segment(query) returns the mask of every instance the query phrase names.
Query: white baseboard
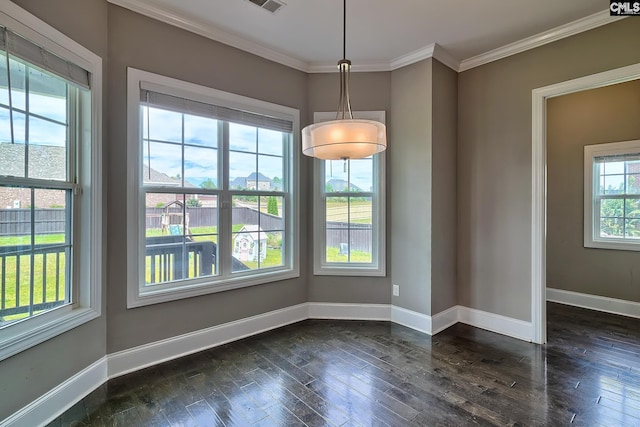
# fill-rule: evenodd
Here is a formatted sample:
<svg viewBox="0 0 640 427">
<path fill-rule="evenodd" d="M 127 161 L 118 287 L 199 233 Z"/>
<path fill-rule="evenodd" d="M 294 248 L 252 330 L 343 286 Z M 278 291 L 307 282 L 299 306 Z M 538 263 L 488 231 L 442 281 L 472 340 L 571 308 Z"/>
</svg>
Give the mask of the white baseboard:
<svg viewBox="0 0 640 427">
<path fill-rule="evenodd" d="M 118 352 L 108 355 L 108 377 L 112 378 L 132 372 L 170 360 L 257 334 L 303 320 L 308 318 L 307 303 L 298 305 L 254 316 L 155 342 Z"/>
<path fill-rule="evenodd" d="M 459 322 L 531 342 L 532 332 L 531 323 L 469 308 L 456 306 L 431 316 L 388 304 L 303 303 L 298 305 L 250 317 L 110 354 L 97 361 L 0 423 L 0 427 L 11 427 L 44 425 L 51 421 L 110 378 L 116 377 L 170 360 L 310 318 L 317 319 L 379 320 L 393 322 L 430 335 L 437 333 Z"/>
<path fill-rule="evenodd" d="M 459 312 L 460 306 L 455 306 L 436 314 L 432 316 L 432 334 L 434 335 L 450 327 L 459 322 Z"/>
<path fill-rule="evenodd" d="M 312 302 L 307 303 L 308 309 L 308 318 L 313 319 L 330 319 L 353 320 L 366 320 L 387 321 L 391 320 L 391 306 L 387 304 L 360 304 L 338 303 L 321 303 Z"/>
<path fill-rule="evenodd" d="M 0 422 L 1 427 L 39 426 L 47 424 L 101 385 L 107 380 L 107 357 L 103 357 L 86 368 L 71 377 L 9 417 Z"/>
<path fill-rule="evenodd" d="M 629 317 L 640 318 L 640 303 L 636 302 L 582 293 L 557 289 L 551 288 L 547 288 L 547 301 L 585 308 Z"/>
<path fill-rule="evenodd" d="M 397 306 L 391 306 L 391 321 L 393 322 L 430 335 L 432 334 L 432 320 L 431 316 L 420 313 Z"/>
<path fill-rule="evenodd" d="M 533 327 L 532 323 L 496 314 L 470 308 L 458 306 L 458 320 L 462 323 L 508 336 L 529 342 L 532 342 Z"/>
</svg>

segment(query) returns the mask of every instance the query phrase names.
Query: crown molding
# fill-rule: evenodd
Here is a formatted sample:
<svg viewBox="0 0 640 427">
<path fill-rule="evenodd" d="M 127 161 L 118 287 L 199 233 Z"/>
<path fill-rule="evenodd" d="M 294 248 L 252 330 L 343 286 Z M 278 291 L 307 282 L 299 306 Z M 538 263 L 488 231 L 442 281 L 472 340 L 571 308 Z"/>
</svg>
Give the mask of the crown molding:
<svg viewBox="0 0 640 427">
<path fill-rule="evenodd" d="M 192 22 L 176 14 L 143 1 L 137 0 L 106 0 L 110 3 L 130 10 L 174 26 L 194 33 L 213 40 L 250 53 L 289 67 L 305 72 L 309 72 L 309 65 L 305 62 L 260 44 L 230 33 L 217 27 Z"/>
<path fill-rule="evenodd" d="M 461 61 L 458 71 L 461 72 L 538 47 L 614 22 L 627 17 L 611 17 L 608 9 L 543 32 L 489 51 L 482 54 L 465 59 Z"/>
<path fill-rule="evenodd" d="M 436 43 L 434 48 L 433 57 L 446 66 L 459 73 L 460 65 L 460 61 L 454 57 L 443 47 Z"/>
<path fill-rule="evenodd" d="M 575 35 L 623 19 L 627 17 L 611 17 L 608 9 L 489 51 L 460 61 L 453 56 L 443 47 L 434 43 L 388 61 L 357 62 L 352 68 L 352 72 L 386 72 L 395 70 L 429 58 L 434 58 L 454 71 L 461 72 Z M 217 27 L 192 22 L 176 14 L 151 4 L 144 0 L 106 0 L 111 3 L 171 25 L 188 31 L 306 73 L 335 73 L 336 63 L 310 63 L 244 38 Z"/>
</svg>

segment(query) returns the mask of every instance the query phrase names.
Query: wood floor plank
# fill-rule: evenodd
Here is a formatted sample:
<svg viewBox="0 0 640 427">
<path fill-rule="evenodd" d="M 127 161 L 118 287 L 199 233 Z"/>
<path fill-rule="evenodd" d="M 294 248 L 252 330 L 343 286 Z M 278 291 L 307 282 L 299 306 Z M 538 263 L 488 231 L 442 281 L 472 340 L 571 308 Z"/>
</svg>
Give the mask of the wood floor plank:
<svg viewBox="0 0 640 427">
<path fill-rule="evenodd" d="M 538 346 L 459 323 L 432 337 L 389 322 L 310 320 L 294 324 L 165 363 L 108 381 L 53 421 L 49 426 L 240 426 L 244 427 L 303 426 L 367 427 L 372 426 L 560 426 L 640 426 L 640 320 L 548 303 L 548 345 Z"/>
</svg>

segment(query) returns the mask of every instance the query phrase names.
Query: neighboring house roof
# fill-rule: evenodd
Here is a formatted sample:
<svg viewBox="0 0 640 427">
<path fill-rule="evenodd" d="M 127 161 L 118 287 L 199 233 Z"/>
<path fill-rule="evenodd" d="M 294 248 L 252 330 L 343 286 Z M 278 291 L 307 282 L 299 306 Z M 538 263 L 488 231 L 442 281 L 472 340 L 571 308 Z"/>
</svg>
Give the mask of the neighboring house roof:
<svg viewBox="0 0 640 427">
<path fill-rule="evenodd" d="M 172 177 L 170 177 L 166 174 L 149 167 L 145 164 L 143 167 L 143 178 L 144 182 L 148 183 L 165 184 L 171 184 L 179 187 L 182 183 L 181 179 Z M 198 187 L 185 180 L 184 187 L 189 188 L 196 188 Z"/>
<path fill-rule="evenodd" d="M 29 164 L 38 164 L 37 177 L 56 180 L 65 180 L 66 176 L 66 154 L 65 147 L 56 146 L 36 145 L 29 145 Z M 5 142 L 0 142 L 0 175 L 17 176 L 24 176 L 25 148 L 24 144 Z"/>
<path fill-rule="evenodd" d="M 230 186 L 231 189 L 235 189 L 239 187 L 242 188 L 246 188 L 247 186 L 247 178 L 242 177 L 238 177 L 231 181 Z"/>
<path fill-rule="evenodd" d="M 346 191 L 348 186 L 348 182 L 342 179 L 337 178 L 333 178 L 326 182 L 326 184 L 330 186 L 333 190 L 338 192 L 342 192 Z M 352 192 L 353 191 L 361 192 L 363 190 L 357 186 L 353 184 L 351 184 L 350 188 Z"/>
<path fill-rule="evenodd" d="M 251 181 L 256 181 L 256 175 L 257 177 L 257 181 L 260 182 L 271 182 L 271 179 L 267 177 L 261 173 L 257 173 L 253 172 L 246 178 L 246 180 Z"/>
</svg>

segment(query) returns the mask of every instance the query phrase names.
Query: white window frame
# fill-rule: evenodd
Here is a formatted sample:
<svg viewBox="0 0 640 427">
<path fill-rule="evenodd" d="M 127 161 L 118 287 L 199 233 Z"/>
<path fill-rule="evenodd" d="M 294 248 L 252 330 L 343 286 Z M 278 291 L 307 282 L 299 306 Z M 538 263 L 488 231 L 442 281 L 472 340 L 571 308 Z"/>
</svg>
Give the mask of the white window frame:
<svg viewBox="0 0 640 427">
<path fill-rule="evenodd" d="M 385 173 L 386 153 L 382 152 L 374 155 L 374 165 L 373 169 L 374 189 L 372 199 L 372 231 L 373 235 L 372 244 L 372 263 L 332 263 L 326 261 L 326 204 L 324 174 L 324 160 L 314 159 L 314 188 L 313 197 L 314 213 L 313 217 L 314 225 L 314 275 L 353 276 L 386 276 L 386 177 Z M 358 111 L 353 113 L 354 118 L 378 121 L 385 124 L 386 116 L 385 111 Z M 314 123 L 332 120 L 336 118 L 336 112 L 314 112 Z"/>
<path fill-rule="evenodd" d="M 299 110 L 238 95 L 133 68 L 128 68 L 128 160 L 127 231 L 128 237 L 127 248 L 130 260 L 128 264 L 127 307 L 132 308 L 277 281 L 299 277 L 299 174 L 298 170 L 299 148 Z M 157 92 L 211 104 L 289 120 L 293 123 L 292 143 L 283 154 L 289 158 L 289 167 L 284 169 L 289 182 L 290 201 L 285 212 L 285 247 L 288 252 L 283 260 L 284 266 L 237 273 L 225 277 L 210 276 L 167 283 L 150 287 L 144 284 L 145 234 L 145 202 L 143 197 L 140 161 L 142 154 L 140 115 L 140 95 L 141 83 Z M 232 250 L 231 228 L 225 231 L 219 229 L 219 252 L 231 256 Z M 231 200 L 220 197 L 219 224 L 231 224 Z M 221 194 L 226 197 L 231 195 L 228 190 Z M 221 168 L 219 176 L 224 176 Z"/>
<path fill-rule="evenodd" d="M 102 275 L 102 158 L 101 154 L 102 138 L 102 59 L 91 51 L 11 2 L 3 2 L 0 18 L 1 25 L 60 57 L 81 67 L 89 72 L 91 92 L 81 95 L 79 109 L 80 121 L 76 128 L 78 139 L 76 160 L 78 164 L 78 183 L 80 196 L 76 198 L 75 216 L 72 228 L 74 248 L 71 303 L 8 325 L 0 329 L 0 361 L 81 325 L 101 315 Z"/>
<path fill-rule="evenodd" d="M 607 156 L 633 154 L 640 153 L 640 140 L 634 140 L 621 142 L 590 145 L 584 147 L 584 247 L 595 248 L 634 251 L 640 251 L 640 238 L 635 241 L 629 239 L 611 238 L 599 237 L 600 217 L 599 201 L 594 192 L 599 186 L 599 177 L 595 172 L 596 165 L 594 159 L 598 157 Z"/>
</svg>

